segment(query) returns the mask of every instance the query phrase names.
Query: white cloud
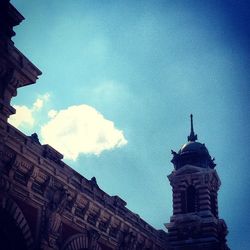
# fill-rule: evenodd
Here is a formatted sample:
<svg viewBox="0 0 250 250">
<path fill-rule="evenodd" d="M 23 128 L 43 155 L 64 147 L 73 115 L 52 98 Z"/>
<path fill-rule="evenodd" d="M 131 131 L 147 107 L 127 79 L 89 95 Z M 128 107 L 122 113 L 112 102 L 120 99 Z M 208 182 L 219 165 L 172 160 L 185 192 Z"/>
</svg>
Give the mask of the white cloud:
<svg viewBox="0 0 250 250">
<path fill-rule="evenodd" d="M 40 111 L 43 106 L 44 106 L 45 102 L 47 102 L 49 98 L 49 94 L 47 93 L 43 95 L 38 97 L 32 105 L 32 107 L 30 108 L 24 105 L 13 105 L 13 106 L 16 110 L 16 112 L 13 116 L 12 114 L 8 120 L 9 123 L 18 128 L 31 128 L 33 127 L 35 123 L 34 114 L 39 111 Z"/>
<path fill-rule="evenodd" d="M 41 109 L 44 105 L 44 103 L 48 101 L 49 99 L 49 94 L 47 93 L 43 95 L 36 99 L 36 100 L 33 104 L 33 111 L 37 111 Z"/>
<path fill-rule="evenodd" d="M 33 105 L 33 108 L 36 110 L 40 110 L 43 106 L 44 102 L 43 104 L 44 101 L 42 99 L 38 98 Z"/>
<path fill-rule="evenodd" d="M 87 105 L 81 105 L 77 106 L 72 106 L 66 109 L 55 112 L 55 110 L 49 111 L 50 121 L 41 128 L 41 135 L 44 143 L 47 143 L 54 147 L 59 151 L 64 154 L 65 158 L 76 160 L 76 159 L 80 153 L 99 155 L 102 151 L 120 147 L 128 143 L 124 136 L 123 131 L 117 129 L 112 121 L 105 119 L 103 115 L 93 108 Z"/>
<path fill-rule="evenodd" d="M 58 112 L 55 110 L 53 109 L 49 111 L 48 114 L 49 119 L 50 118 L 54 118 L 57 114 Z"/>
<path fill-rule="evenodd" d="M 16 127 L 26 126 L 31 127 L 34 125 L 34 119 L 32 115 L 32 109 L 30 109 L 26 106 L 22 106 L 14 105 L 14 107 L 16 110 L 16 114 L 11 116 L 10 117 L 8 120 L 9 123 Z"/>
</svg>

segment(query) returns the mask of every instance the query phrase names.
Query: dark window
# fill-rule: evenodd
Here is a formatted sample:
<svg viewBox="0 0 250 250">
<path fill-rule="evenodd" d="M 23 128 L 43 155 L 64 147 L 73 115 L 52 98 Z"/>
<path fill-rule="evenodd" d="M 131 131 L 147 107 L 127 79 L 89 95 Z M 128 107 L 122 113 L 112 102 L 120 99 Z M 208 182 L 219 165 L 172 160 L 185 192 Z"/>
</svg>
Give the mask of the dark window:
<svg viewBox="0 0 250 250">
<path fill-rule="evenodd" d="M 99 225 L 99 229 L 102 231 L 106 232 L 108 225 L 106 222 L 100 221 Z"/>
<path fill-rule="evenodd" d="M 97 215 L 93 214 L 90 213 L 88 216 L 87 220 L 90 224 L 95 225 L 97 220 Z"/>
<path fill-rule="evenodd" d="M 210 199 L 211 207 L 211 211 L 215 217 L 216 216 L 217 216 L 216 201 L 216 196 L 213 194 L 211 194 Z"/>
<path fill-rule="evenodd" d="M 187 204 L 186 197 L 186 193 L 187 192 L 183 191 L 181 193 L 181 207 L 182 213 L 186 213 L 186 202 Z"/>
<path fill-rule="evenodd" d="M 186 193 L 187 201 L 187 207 L 186 205 L 187 211 L 188 213 L 193 212 L 197 211 L 196 210 L 196 191 L 194 187 L 195 186 L 189 186 L 187 189 Z"/>
<path fill-rule="evenodd" d="M 116 238 L 118 232 L 118 228 L 116 227 L 112 227 L 112 225 L 109 231 L 109 235 L 112 237 Z"/>
</svg>

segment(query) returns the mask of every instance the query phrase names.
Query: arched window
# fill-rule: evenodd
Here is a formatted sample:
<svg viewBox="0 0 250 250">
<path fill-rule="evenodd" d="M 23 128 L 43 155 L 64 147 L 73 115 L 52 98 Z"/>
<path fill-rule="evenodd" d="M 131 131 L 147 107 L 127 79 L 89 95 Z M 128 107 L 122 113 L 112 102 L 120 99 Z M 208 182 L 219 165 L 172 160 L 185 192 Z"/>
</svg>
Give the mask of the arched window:
<svg viewBox="0 0 250 250">
<path fill-rule="evenodd" d="M 186 204 L 186 209 L 188 213 L 193 212 L 197 211 L 196 210 L 196 191 L 194 187 L 195 186 L 189 186 L 186 191 L 186 202 L 187 206 Z"/>
<path fill-rule="evenodd" d="M 25 250 L 29 250 L 34 248 L 34 243 L 31 231 L 28 223 L 21 210 L 15 202 L 11 199 L 7 197 L 2 199 L 0 203 L 0 225 L 4 225 L 0 227 L 0 249 L 6 249 L 12 250 L 16 249 Z"/>
</svg>

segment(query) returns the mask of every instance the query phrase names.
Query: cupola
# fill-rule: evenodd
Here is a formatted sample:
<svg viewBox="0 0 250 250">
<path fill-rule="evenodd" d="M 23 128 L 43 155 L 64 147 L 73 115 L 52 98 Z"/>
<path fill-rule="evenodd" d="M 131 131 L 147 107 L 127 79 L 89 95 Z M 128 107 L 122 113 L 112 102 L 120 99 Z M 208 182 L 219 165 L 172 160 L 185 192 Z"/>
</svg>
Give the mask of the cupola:
<svg viewBox="0 0 250 250">
<path fill-rule="evenodd" d="M 184 144 L 178 152 L 178 153 L 172 150 L 173 158 L 171 161 L 173 163 L 176 170 L 186 165 L 192 165 L 204 168 L 214 168 L 216 165 L 210 155 L 205 145 L 206 144 L 201 143 L 197 141 L 197 136 L 194 132 L 193 123 L 193 116 L 191 113 L 190 117 L 191 125 L 191 130 L 190 135 L 186 138 L 188 138 L 188 142 Z"/>
</svg>

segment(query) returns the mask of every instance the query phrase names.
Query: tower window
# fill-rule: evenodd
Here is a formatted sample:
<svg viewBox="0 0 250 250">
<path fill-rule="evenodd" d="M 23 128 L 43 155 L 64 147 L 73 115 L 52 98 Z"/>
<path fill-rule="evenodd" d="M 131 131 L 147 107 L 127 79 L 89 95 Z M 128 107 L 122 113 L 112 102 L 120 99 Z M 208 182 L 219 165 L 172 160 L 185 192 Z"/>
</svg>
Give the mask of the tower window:
<svg viewBox="0 0 250 250">
<path fill-rule="evenodd" d="M 186 193 L 187 192 L 183 191 L 181 193 L 181 209 L 182 213 L 185 213 L 186 211 L 186 202 L 187 204 L 186 197 Z"/>
<path fill-rule="evenodd" d="M 186 198 L 187 196 L 186 203 L 186 209 L 188 213 L 193 212 L 197 211 L 196 210 L 196 191 L 194 187 L 195 186 L 189 186 L 186 191 Z"/>
<path fill-rule="evenodd" d="M 215 217 L 217 216 L 216 201 L 216 196 L 213 194 L 210 195 L 211 210 L 211 211 Z"/>
</svg>

